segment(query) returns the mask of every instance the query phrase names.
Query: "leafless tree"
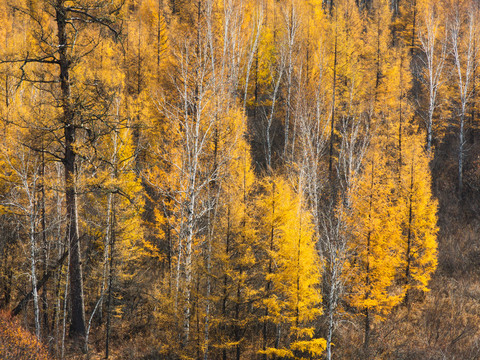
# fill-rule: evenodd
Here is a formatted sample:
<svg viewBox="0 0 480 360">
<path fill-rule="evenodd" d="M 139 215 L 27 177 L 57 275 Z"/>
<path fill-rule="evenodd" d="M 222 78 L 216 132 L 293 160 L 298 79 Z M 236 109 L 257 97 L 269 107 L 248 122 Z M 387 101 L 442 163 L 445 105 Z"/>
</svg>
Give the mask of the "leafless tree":
<svg viewBox="0 0 480 360">
<path fill-rule="evenodd" d="M 3 157 L 8 167 L 8 172 L 13 174 L 13 182 L 11 192 L 8 197 L 3 201 L 3 205 L 10 208 L 20 216 L 21 224 L 28 234 L 29 242 L 30 277 L 32 287 L 35 329 L 36 338 L 41 339 L 41 326 L 38 287 L 38 246 L 37 241 L 40 216 L 39 208 L 37 205 L 37 194 L 41 180 L 41 163 L 37 153 L 36 154 L 26 147 L 18 143 L 13 146 L 14 152 L 13 154 L 6 149 L 2 149 Z M 23 217 L 25 221 L 21 220 Z"/>
<path fill-rule="evenodd" d="M 473 75 L 477 65 L 475 60 L 477 51 L 475 44 L 477 34 L 476 33 L 478 25 L 477 18 L 477 13 L 473 7 L 469 9 L 464 9 L 469 12 L 465 15 L 462 10 L 457 7 L 453 9 L 454 13 L 450 21 L 450 29 L 451 51 L 454 62 L 454 71 L 456 75 L 459 97 L 459 104 L 458 115 L 459 119 L 458 148 L 458 188 L 459 196 L 463 195 L 463 172 L 465 145 L 465 120 L 468 105 L 472 97 L 473 91 Z M 465 22 L 463 17 L 466 16 Z"/>
<path fill-rule="evenodd" d="M 432 5 L 427 8 L 422 22 L 419 27 L 419 32 L 418 36 L 420 41 L 420 48 L 423 54 L 420 59 L 423 66 L 422 77 L 423 82 L 426 84 L 428 93 L 428 102 L 426 114 L 424 118 L 426 123 L 427 135 L 427 141 L 426 148 L 429 153 L 431 150 L 433 135 L 433 121 L 434 113 L 438 105 L 438 95 L 439 89 L 443 82 L 443 71 L 445 63 L 447 51 L 447 46 L 446 35 L 443 39 L 441 34 L 439 34 L 441 25 L 438 10 Z"/>
</svg>

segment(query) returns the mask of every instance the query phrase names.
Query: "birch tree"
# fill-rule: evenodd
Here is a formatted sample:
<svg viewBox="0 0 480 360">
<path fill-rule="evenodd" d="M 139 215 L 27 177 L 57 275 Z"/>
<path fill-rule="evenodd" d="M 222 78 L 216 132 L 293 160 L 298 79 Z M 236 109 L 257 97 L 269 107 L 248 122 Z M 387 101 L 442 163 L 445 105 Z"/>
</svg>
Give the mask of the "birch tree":
<svg viewBox="0 0 480 360">
<path fill-rule="evenodd" d="M 434 127 L 433 124 L 434 114 L 439 105 L 438 96 L 440 88 L 444 80 L 444 76 L 443 72 L 447 53 L 447 41 L 445 32 L 442 34 L 446 29 L 442 23 L 439 10 L 433 5 L 428 5 L 424 12 L 423 17 L 419 26 L 419 38 L 420 48 L 423 54 L 420 59 L 423 66 L 422 79 L 427 88 L 427 109 L 425 118 L 427 139 L 426 149 L 430 153 L 432 145 Z"/>
<path fill-rule="evenodd" d="M 477 50 L 475 46 L 475 42 L 477 38 L 477 16 L 474 8 L 469 8 L 468 14 L 463 13 L 466 9 L 455 7 L 450 22 L 450 30 L 451 52 L 453 57 L 454 65 L 453 71 L 457 84 L 459 102 L 457 112 L 459 122 L 458 137 L 458 150 L 457 154 L 458 160 L 458 193 L 461 198 L 463 195 L 463 172 L 465 152 L 465 121 L 469 104 L 471 100 L 473 92 L 472 80 L 477 65 L 475 60 Z"/>
<path fill-rule="evenodd" d="M 2 176 L 4 181 L 8 181 L 11 185 L 10 192 L 6 198 L 2 200 L 2 205 L 8 208 L 14 214 L 20 218 L 18 219 L 28 238 L 28 243 L 27 248 L 30 265 L 29 274 L 31 283 L 34 315 L 35 333 L 38 340 L 41 340 L 40 298 L 38 292 L 38 284 L 40 256 L 39 245 L 40 209 L 37 202 L 38 198 L 39 186 L 42 180 L 41 175 L 41 162 L 37 154 L 25 146 L 20 145 L 25 141 L 25 134 L 10 126 L 10 131 L 7 132 L 4 146 L 0 149 L 3 162 L 6 172 Z"/>
</svg>

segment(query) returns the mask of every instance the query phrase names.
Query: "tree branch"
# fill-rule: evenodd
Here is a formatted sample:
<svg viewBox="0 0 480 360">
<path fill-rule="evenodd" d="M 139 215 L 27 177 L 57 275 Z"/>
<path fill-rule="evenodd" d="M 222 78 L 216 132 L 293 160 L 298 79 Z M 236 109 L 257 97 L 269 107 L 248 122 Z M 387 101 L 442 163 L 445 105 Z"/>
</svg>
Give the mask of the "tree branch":
<svg viewBox="0 0 480 360">
<path fill-rule="evenodd" d="M 61 257 L 54 266 L 50 268 L 40 281 L 37 283 L 36 290 L 40 290 L 47 282 L 53 274 L 62 264 L 68 254 L 68 250 L 66 250 Z M 28 293 L 24 297 L 12 311 L 12 316 L 16 316 L 24 309 L 28 302 L 33 296 L 33 289 Z"/>
</svg>

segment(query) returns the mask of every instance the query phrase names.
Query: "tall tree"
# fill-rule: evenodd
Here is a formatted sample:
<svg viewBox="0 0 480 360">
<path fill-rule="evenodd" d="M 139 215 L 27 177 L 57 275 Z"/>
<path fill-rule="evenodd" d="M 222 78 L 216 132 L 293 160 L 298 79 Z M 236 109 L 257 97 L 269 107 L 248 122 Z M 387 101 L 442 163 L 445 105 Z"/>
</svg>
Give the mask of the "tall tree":
<svg viewBox="0 0 480 360">
<path fill-rule="evenodd" d="M 398 204 L 401 214 L 402 240 L 402 264 L 400 272 L 405 282 L 405 302 L 409 305 L 409 294 L 415 289 L 424 292 L 428 291 L 428 284 L 437 265 L 437 247 L 436 236 L 438 229 L 436 225 L 437 221 L 437 202 L 433 199 L 431 191 L 431 176 L 429 172 L 429 156 L 421 148 L 422 140 L 417 136 L 411 136 L 405 142 L 404 160 L 401 187 L 399 193 L 401 197 Z"/>
<path fill-rule="evenodd" d="M 7 181 L 12 184 L 10 187 L 10 194 L 7 195 L 2 205 L 9 209 L 12 214 L 16 214 L 19 218 L 21 226 L 29 241 L 27 248 L 29 253 L 30 271 L 34 316 L 35 334 L 38 340 L 41 340 L 40 298 L 37 287 L 39 275 L 39 235 L 40 213 L 37 201 L 39 186 L 41 179 L 41 165 L 39 155 L 26 147 L 22 146 L 22 142 L 27 142 L 26 134 L 16 128 L 9 126 L 9 131 L 4 133 L 5 137 L 5 142 L 0 150 L 1 157 L 3 161 L 5 169 L 8 169 L 2 180 Z"/>
<path fill-rule="evenodd" d="M 22 64 L 20 80 L 39 84 L 52 102 L 50 106 L 60 105 L 60 113 L 55 128 L 56 147 L 49 152 L 62 163 L 65 177 L 66 239 L 69 245 L 71 318 L 70 331 L 72 335 L 85 336 L 85 321 L 81 253 L 78 224 L 76 187 L 75 183 L 78 141 L 78 129 L 91 130 L 91 113 L 87 110 L 93 110 L 91 99 L 85 99 L 80 95 L 83 89 L 96 85 L 79 76 L 78 66 L 85 57 L 98 47 L 98 35 L 102 28 L 109 28 L 115 35 L 119 34 L 114 27 L 115 18 L 121 9 L 122 2 L 100 2 L 92 6 L 88 1 L 78 1 L 72 2 L 58 0 L 54 2 L 47 1 L 18 3 L 12 6 L 25 16 L 29 24 L 29 40 L 28 47 L 19 52 L 10 50 L 2 62 Z M 36 64 L 44 65 L 44 71 L 39 74 L 33 70 Z"/>
<path fill-rule="evenodd" d="M 444 81 L 444 76 L 443 72 L 446 59 L 447 46 L 446 31 L 444 21 L 441 17 L 441 13 L 435 4 L 428 4 L 422 13 L 419 23 L 419 38 L 420 48 L 423 54 L 418 55 L 422 63 L 421 78 L 427 89 L 428 99 L 424 118 L 426 125 L 426 130 L 427 142 L 426 147 L 428 152 L 430 152 L 434 138 L 434 126 L 433 122 L 435 111 L 439 105 L 438 97 L 441 86 Z"/>
<path fill-rule="evenodd" d="M 453 14 L 450 20 L 450 32 L 451 48 L 454 64 L 454 71 L 458 93 L 458 107 L 456 110 L 459 122 L 458 139 L 458 193 L 461 198 L 463 195 L 463 178 L 465 136 L 465 122 L 469 105 L 473 92 L 472 80 L 477 64 L 475 61 L 476 57 L 476 51 L 475 42 L 478 36 L 477 10 L 471 5 L 464 3 L 460 3 L 453 6 L 452 10 Z"/>
<path fill-rule="evenodd" d="M 365 159 L 363 175 L 357 179 L 358 183 L 353 189 L 351 209 L 346 209 L 347 225 L 347 230 L 351 238 L 349 242 L 349 255 L 345 271 L 348 289 L 348 302 L 360 311 L 364 318 L 364 341 L 365 357 L 369 356 L 370 336 L 371 328 L 376 318 L 381 317 L 389 313 L 395 305 L 399 303 L 402 298 L 401 294 L 393 292 L 393 287 L 397 269 L 400 261 L 398 252 L 401 233 L 398 223 L 395 204 L 389 195 L 394 189 L 394 181 L 392 172 L 388 170 L 385 154 L 381 154 L 377 147 L 372 147 Z"/>
<path fill-rule="evenodd" d="M 319 260 L 313 239 L 313 229 L 311 215 L 302 208 L 301 193 L 296 194 L 285 180 L 273 177 L 264 179 L 263 188 L 263 193 L 257 201 L 259 216 L 259 235 L 262 239 L 265 258 L 263 271 L 264 283 L 260 289 L 263 298 L 261 302 L 264 308 L 263 323 L 263 342 L 261 354 L 291 358 L 299 358 L 301 353 L 307 353 L 311 356 L 319 356 L 325 349 L 325 339 L 314 339 L 314 329 L 311 323 L 322 313 L 318 306 L 321 300 L 320 289 Z M 274 339 L 270 339 L 271 326 L 275 328 Z M 300 180 L 299 187 L 303 186 Z"/>
</svg>

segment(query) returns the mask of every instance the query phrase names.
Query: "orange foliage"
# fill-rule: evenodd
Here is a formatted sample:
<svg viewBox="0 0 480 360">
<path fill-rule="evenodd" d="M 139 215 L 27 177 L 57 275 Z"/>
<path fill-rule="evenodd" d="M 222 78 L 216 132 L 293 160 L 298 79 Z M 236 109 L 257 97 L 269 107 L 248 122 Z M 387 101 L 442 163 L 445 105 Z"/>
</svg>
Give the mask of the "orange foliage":
<svg viewBox="0 0 480 360">
<path fill-rule="evenodd" d="M 48 353 L 43 345 L 37 340 L 35 336 L 22 327 L 16 319 L 12 318 L 10 314 L 5 312 L 0 312 L 0 359 L 19 360 L 45 360 L 49 359 Z"/>
</svg>

